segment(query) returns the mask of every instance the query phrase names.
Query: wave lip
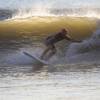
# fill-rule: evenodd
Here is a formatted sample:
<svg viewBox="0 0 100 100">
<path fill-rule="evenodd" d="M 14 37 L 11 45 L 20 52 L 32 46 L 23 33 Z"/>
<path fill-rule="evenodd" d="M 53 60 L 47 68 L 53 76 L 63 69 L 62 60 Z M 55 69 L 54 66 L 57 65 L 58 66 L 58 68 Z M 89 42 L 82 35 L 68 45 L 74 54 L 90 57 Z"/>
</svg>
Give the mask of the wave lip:
<svg viewBox="0 0 100 100">
<path fill-rule="evenodd" d="M 15 10 L 18 12 L 15 14 L 14 14 L 13 18 L 25 18 L 35 16 L 66 16 L 81 17 L 87 17 L 100 18 L 100 8 L 61 8 L 63 9 L 59 8 L 42 8 L 44 9 L 37 8 L 33 8 L 35 9 L 31 8 L 29 9 L 19 9 Z"/>
<path fill-rule="evenodd" d="M 81 7 L 77 8 L 49 8 L 41 7 L 43 8 L 39 7 L 41 8 L 23 8 L 9 9 L 0 9 L 0 20 L 11 19 L 26 18 L 27 18 L 35 16 L 65 16 L 80 17 L 87 17 L 100 18 L 100 8 L 79 8 Z"/>
</svg>

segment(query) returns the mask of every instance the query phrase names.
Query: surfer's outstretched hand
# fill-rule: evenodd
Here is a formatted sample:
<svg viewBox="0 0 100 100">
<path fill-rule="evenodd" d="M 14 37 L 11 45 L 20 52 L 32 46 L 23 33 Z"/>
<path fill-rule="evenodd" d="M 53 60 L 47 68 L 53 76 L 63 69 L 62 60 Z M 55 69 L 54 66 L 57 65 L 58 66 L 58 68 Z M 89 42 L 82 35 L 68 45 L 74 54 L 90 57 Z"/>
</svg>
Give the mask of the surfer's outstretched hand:
<svg viewBox="0 0 100 100">
<path fill-rule="evenodd" d="M 81 40 L 77 40 L 74 42 L 78 42 L 79 43 L 83 41 Z"/>
<path fill-rule="evenodd" d="M 81 40 L 72 40 L 72 42 L 76 42 L 79 43 L 83 41 Z"/>
</svg>

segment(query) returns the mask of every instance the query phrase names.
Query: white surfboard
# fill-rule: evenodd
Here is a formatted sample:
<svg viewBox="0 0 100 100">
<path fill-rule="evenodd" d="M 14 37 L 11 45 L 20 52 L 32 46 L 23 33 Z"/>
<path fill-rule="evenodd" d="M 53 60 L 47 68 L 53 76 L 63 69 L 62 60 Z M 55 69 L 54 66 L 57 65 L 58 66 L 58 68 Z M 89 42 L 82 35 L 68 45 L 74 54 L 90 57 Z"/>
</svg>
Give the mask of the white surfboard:
<svg viewBox="0 0 100 100">
<path fill-rule="evenodd" d="M 44 65 L 48 65 L 48 61 L 47 63 L 46 61 L 39 58 L 34 55 L 32 55 L 27 52 L 23 52 L 25 55 L 33 59 L 34 61 L 35 59 L 35 63 L 39 64 L 40 66 L 40 64 Z"/>
</svg>

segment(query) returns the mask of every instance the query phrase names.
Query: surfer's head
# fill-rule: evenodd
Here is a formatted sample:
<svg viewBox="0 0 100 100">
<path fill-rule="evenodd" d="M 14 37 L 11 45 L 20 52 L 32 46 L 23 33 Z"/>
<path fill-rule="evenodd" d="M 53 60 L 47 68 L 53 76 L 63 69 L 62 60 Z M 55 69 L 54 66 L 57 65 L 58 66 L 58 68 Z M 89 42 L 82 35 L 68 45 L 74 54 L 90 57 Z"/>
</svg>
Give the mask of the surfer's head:
<svg viewBox="0 0 100 100">
<path fill-rule="evenodd" d="M 62 30 L 61 28 L 61 32 L 66 35 L 68 32 L 64 27 Z"/>
</svg>

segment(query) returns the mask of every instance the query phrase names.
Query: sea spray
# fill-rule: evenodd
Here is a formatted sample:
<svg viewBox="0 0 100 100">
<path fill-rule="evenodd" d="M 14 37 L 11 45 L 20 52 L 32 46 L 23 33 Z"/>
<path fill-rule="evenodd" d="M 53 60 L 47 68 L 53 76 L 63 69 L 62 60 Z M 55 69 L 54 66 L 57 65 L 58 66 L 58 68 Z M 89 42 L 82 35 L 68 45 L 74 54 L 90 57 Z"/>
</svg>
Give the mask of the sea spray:
<svg viewBox="0 0 100 100">
<path fill-rule="evenodd" d="M 68 62 L 73 62 L 88 61 L 95 61 L 100 60 L 100 29 L 97 30 L 93 33 L 91 37 L 85 40 L 82 41 L 84 42 L 78 43 L 73 43 L 71 44 L 66 52 L 66 58 Z"/>
</svg>

